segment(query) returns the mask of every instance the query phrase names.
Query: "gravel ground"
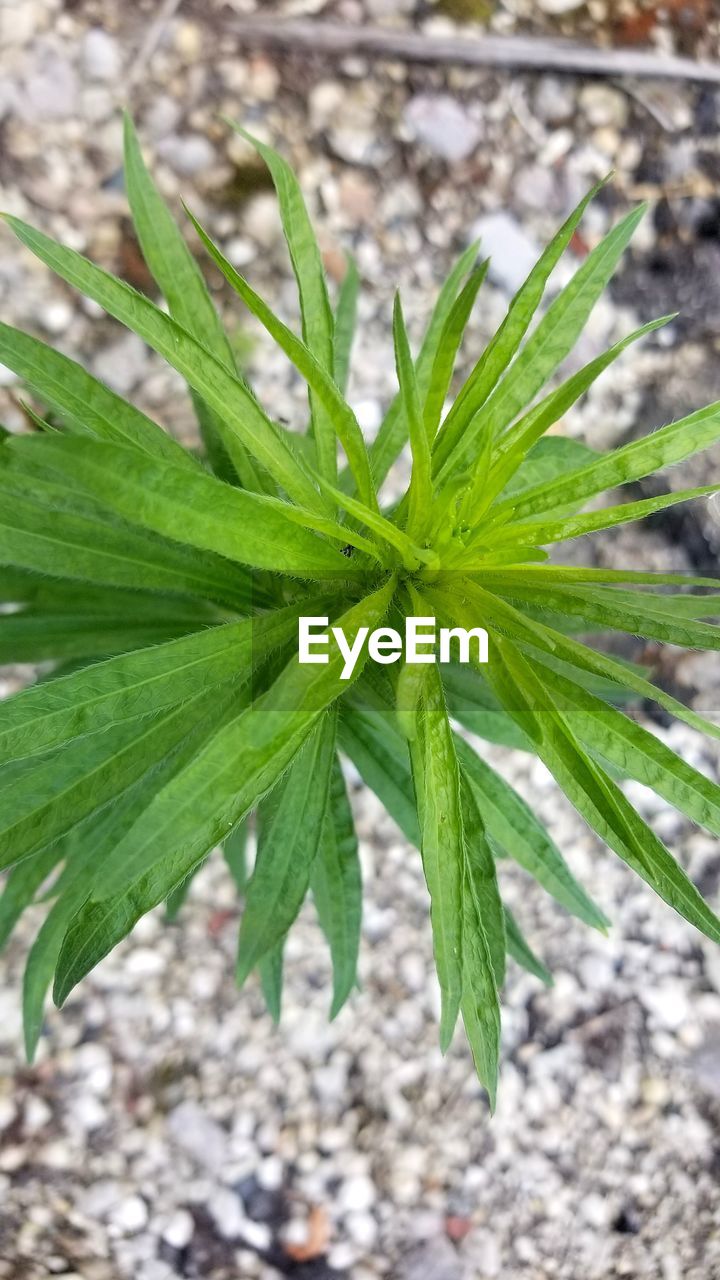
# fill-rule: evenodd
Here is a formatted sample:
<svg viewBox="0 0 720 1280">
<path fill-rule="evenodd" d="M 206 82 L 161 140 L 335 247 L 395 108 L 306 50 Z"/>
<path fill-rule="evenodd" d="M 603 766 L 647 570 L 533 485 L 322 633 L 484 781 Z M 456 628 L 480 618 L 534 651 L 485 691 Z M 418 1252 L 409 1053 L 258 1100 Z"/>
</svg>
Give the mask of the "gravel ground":
<svg viewBox="0 0 720 1280">
<path fill-rule="evenodd" d="M 354 790 L 367 889 L 360 991 L 332 1026 L 327 1024 L 328 968 L 317 925 L 305 915 L 290 936 L 283 1023 L 273 1031 L 254 985 L 239 996 L 231 976 L 239 907 L 219 859 L 198 876 L 178 926 L 148 917 L 49 1022 L 35 1067 L 21 1060 L 18 994 L 27 925 L 8 949 L 0 1008 L 0 1277 L 29 1280 L 57 1273 L 89 1280 L 277 1277 L 419 1280 L 569 1280 L 620 1277 L 699 1280 L 720 1276 L 720 958 L 592 840 L 536 763 L 495 748 L 487 754 L 533 803 L 614 925 L 609 939 L 587 933 L 502 868 L 507 899 L 557 980 L 551 992 L 512 968 L 505 997 L 504 1061 L 498 1110 L 492 1122 L 461 1039 L 441 1060 L 426 897 L 418 859 L 366 791 Z M 576 262 L 632 200 L 648 196 L 654 203 L 608 299 L 597 307 L 581 345 L 583 362 L 636 324 L 680 306 L 683 317 L 612 370 L 563 427 L 602 448 L 720 396 L 718 341 L 720 306 L 720 94 L 676 85 L 590 83 L 564 78 L 303 58 L 242 57 L 219 25 L 222 4 L 180 5 L 142 69 L 137 60 L 158 5 L 110 6 L 106 0 L 0 2 L 0 203 L 150 290 L 127 217 L 120 168 L 119 104 L 129 101 L 159 181 L 173 201 L 182 192 L 238 264 L 292 318 L 295 307 L 274 201 L 251 154 L 217 119 L 221 112 L 240 118 L 292 157 L 316 215 L 329 273 L 339 279 L 346 247 L 357 255 L 364 288 L 351 398 L 370 437 L 393 390 L 389 337 L 392 292 L 399 283 L 415 339 L 451 257 L 478 234 L 496 257 L 467 345 L 470 356 L 499 321 L 527 263 L 592 180 L 617 170 L 572 244 Z M 185 439 L 192 438 L 192 416 L 181 384 L 144 347 L 48 276 L 3 236 L 0 245 L 2 317 L 51 338 Z M 541 1 L 495 5 L 490 26 L 598 38 L 646 38 L 661 48 L 716 57 L 719 28 L 712 4 L 669 4 L 651 29 L 648 5 Z M 701 511 L 684 521 L 610 537 L 592 553 L 600 560 L 687 567 L 713 561 L 717 535 L 710 515 Z M 248 370 L 269 407 L 292 422 L 302 398 L 286 367 L 210 275 Z M 441 28 L 469 5 L 300 0 L 264 10 Z M 638 787 L 633 796 L 711 900 L 718 898 L 718 846 Z M 665 670 L 705 710 L 718 704 L 717 660 L 688 656 Z M 659 729 L 684 756 L 717 777 L 719 754 L 679 726 Z M 0 368 L 0 417 L 15 431 L 27 426 L 12 378 Z M 30 673 L 6 672 L 6 692 Z M 260 6 L 233 0 L 240 14 Z"/>
</svg>

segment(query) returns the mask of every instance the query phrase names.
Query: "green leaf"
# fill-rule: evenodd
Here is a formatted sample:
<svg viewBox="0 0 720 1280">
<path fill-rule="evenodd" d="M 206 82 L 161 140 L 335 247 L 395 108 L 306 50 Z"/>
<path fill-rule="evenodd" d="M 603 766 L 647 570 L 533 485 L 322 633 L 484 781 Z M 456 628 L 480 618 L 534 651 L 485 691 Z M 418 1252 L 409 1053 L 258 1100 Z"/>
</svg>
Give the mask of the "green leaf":
<svg viewBox="0 0 720 1280">
<path fill-rule="evenodd" d="M 247 577 L 238 568 L 207 552 L 201 555 L 197 551 L 132 528 L 126 524 L 56 509 L 53 487 L 32 479 L 33 494 L 23 497 L 13 489 L 27 486 L 26 476 L 15 476 L 11 487 L 5 447 L 0 452 L 0 559 L 5 565 L 55 577 L 107 586 L 134 588 L 210 598 L 243 611 L 252 598 Z"/>
<path fill-rule="evenodd" d="M 610 923 L 574 878 L 559 849 L 525 802 L 509 785 L 460 738 L 456 738 L 456 751 L 469 785 L 473 791 L 485 825 L 492 838 L 553 897 L 572 914 L 603 933 Z"/>
<path fill-rule="evenodd" d="M 0 663 L 20 663 L 102 658 L 162 643 L 197 629 L 199 622 L 180 618 L 174 619 L 170 611 L 165 621 L 135 625 L 110 618 L 78 615 L 74 617 L 52 616 L 31 611 L 21 611 L 10 615 L 0 614 Z"/>
<path fill-rule="evenodd" d="M 421 396 L 423 402 L 428 393 L 434 362 L 442 341 L 445 326 L 463 280 L 477 259 L 478 242 L 470 245 L 461 255 L 441 288 L 430 319 L 416 364 L 416 375 Z M 370 458 L 372 473 L 378 489 L 386 477 L 390 468 L 402 449 L 408 437 L 408 425 L 404 416 L 402 399 L 399 392 L 392 403 L 370 448 Z"/>
<path fill-rule="evenodd" d="M 301 466 L 279 430 L 266 415 L 242 381 L 235 376 L 201 343 L 141 294 L 74 251 L 64 247 L 17 219 L 5 215 L 6 220 L 19 239 L 42 261 L 68 283 L 77 288 L 138 335 L 180 372 L 205 401 L 226 424 L 228 429 L 268 471 L 293 499 L 313 509 L 318 509 L 319 497 L 309 473 Z"/>
<path fill-rule="evenodd" d="M 29 1061 L 33 1059 L 42 1025 L 44 1004 L 68 925 L 87 897 L 95 877 L 101 878 L 104 861 L 125 833 L 130 829 L 153 795 L 192 755 L 209 730 L 209 722 L 200 720 L 186 737 L 143 775 L 127 792 L 100 812 L 92 815 L 72 831 L 62 842 L 65 867 L 53 887 L 54 902 L 31 948 L 26 965 L 23 988 L 23 1015 L 27 1056 Z M 35 865 L 35 858 L 20 866 Z"/>
<path fill-rule="evenodd" d="M 505 601 L 467 579 L 461 586 L 459 582 L 451 594 L 428 587 L 424 588 L 427 598 L 437 601 L 438 610 L 458 625 L 473 626 L 477 617 L 483 617 L 498 634 L 510 637 L 521 645 L 533 663 L 540 661 L 544 667 L 547 654 L 556 659 L 561 659 L 584 673 L 610 680 L 618 685 L 654 702 L 677 719 L 714 738 L 720 738 L 720 728 L 643 677 L 632 667 L 575 640 L 570 636 L 530 619 Z M 484 671 L 491 675 L 487 666 Z"/>
<path fill-rule="evenodd" d="M 361 498 L 370 507 L 377 510 L 377 501 L 363 435 L 354 413 L 343 397 L 332 377 L 332 363 L 329 372 L 312 353 L 274 313 L 226 258 L 189 211 L 191 220 L 203 243 L 225 277 L 295 366 L 309 386 L 315 407 L 313 418 L 320 476 L 332 482 L 337 472 L 335 435 L 341 442 Z"/>
<path fill-rule="evenodd" d="M 347 266 L 340 289 L 335 312 L 334 325 L 334 353 L 333 364 L 335 381 L 341 393 L 345 395 L 349 377 L 351 351 L 355 332 L 360 281 L 357 264 L 353 256 L 348 254 L 346 258 Z"/>
<path fill-rule="evenodd" d="M 573 730 L 586 746 L 624 774 L 649 787 L 696 823 L 716 835 L 720 835 L 720 786 L 701 773 L 652 734 L 618 710 L 554 672 L 546 672 L 543 678 L 556 697 L 565 717 Z"/>
<path fill-rule="evenodd" d="M 342 657 L 332 655 L 327 666 L 303 666 L 292 660 L 273 685 L 248 708 L 219 729 L 188 764 L 156 795 L 127 837 L 120 841 L 103 867 L 103 899 L 87 903 L 68 933 L 58 965 L 55 988 L 56 1003 L 62 1003 L 75 984 L 130 930 L 141 916 L 165 899 L 216 844 L 223 842 L 237 824 L 279 780 L 325 709 L 339 696 Z M 352 645 L 360 627 L 377 627 L 388 609 L 395 587 L 393 578 L 386 585 L 354 606 L 337 621 Z M 363 663 L 359 661 L 353 674 L 357 679 Z M 342 687 L 351 687 L 352 677 Z"/>
<path fill-rule="evenodd" d="M 498 583 L 522 583 L 530 585 L 543 581 L 553 584 L 563 583 L 624 584 L 651 586 L 673 586 L 717 588 L 720 581 L 717 577 L 698 577 L 688 572 L 667 573 L 568 565 L 545 564 L 539 565 L 524 564 L 520 566 L 489 567 L 484 571 L 488 582 L 495 590 Z"/>
<path fill-rule="evenodd" d="M 409 510 L 407 526 L 409 537 L 421 540 L 426 530 L 431 512 L 433 498 L 429 439 L 424 422 L 418 386 L 408 340 L 399 294 L 395 294 L 393 315 L 393 329 L 396 369 L 405 418 L 408 425 L 412 457 L 412 472 L 409 491 Z"/>
<path fill-rule="evenodd" d="M 524 492 L 526 489 L 577 469 L 581 466 L 598 458 L 599 454 L 579 440 L 561 435 L 550 435 L 539 440 L 526 454 L 520 465 L 505 485 L 501 497 L 509 497 Z"/>
<path fill-rule="evenodd" d="M 517 586 L 500 589 L 500 594 L 516 601 L 525 601 L 560 613 L 579 617 L 593 626 L 626 632 L 689 648 L 712 650 L 720 648 L 720 630 L 716 625 L 693 620 L 682 607 L 675 611 L 673 597 L 664 597 L 665 605 L 661 607 L 638 592 L 624 598 L 611 587 L 588 587 L 559 585 L 553 589 Z"/>
<path fill-rule="evenodd" d="M 535 521 L 519 522 L 503 527 L 496 535 L 492 530 L 486 540 L 486 545 L 496 546 L 506 542 L 521 546 L 525 544 L 540 545 L 569 540 L 638 520 L 680 503 L 712 494 L 717 491 L 717 484 L 664 494 L 654 497 L 547 522 Z M 467 562 L 472 561 L 474 556 L 480 568 L 478 549 L 468 551 Z M 572 480 L 568 479 L 568 490 L 572 488 Z"/>
<path fill-rule="evenodd" d="M 509 480 L 528 452 L 550 427 L 557 423 L 605 370 L 633 343 L 670 322 L 675 316 L 668 315 L 647 324 L 636 330 L 582 368 L 546 397 L 504 434 L 499 442 L 494 464 L 490 492 L 493 497 L 506 487 Z M 592 458 L 585 456 L 581 462 L 588 463 Z M 544 477 L 539 477 L 535 483 L 540 483 Z"/>
<path fill-rule="evenodd" d="M 333 970 L 333 996 L 330 1014 L 331 1020 L 337 1016 L 355 985 L 362 913 L 362 882 L 357 840 L 352 813 L 341 766 L 336 756 L 332 769 L 327 808 L 318 850 L 311 867 L 310 884 L 319 920 L 330 947 Z"/>
<path fill-rule="evenodd" d="M 400 552 L 404 564 L 411 569 L 421 564 L 437 564 L 437 558 L 435 554 L 420 547 L 401 529 L 384 516 L 320 478 L 321 489 L 330 496 L 356 520 L 364 524 L 377 536 Z"/>
<path fill-rule="evenodd" d="M 489 259 L 473 269 L 451 308 L 443 326 L 442 333 L 434 358 L 423 409 L 423 419 L 428 440 L 432 442 L 436 435 L 449 391 L 458 353 L 472 309 L 489 267 Z"/>
<path fill-rule="evenodd" d="M 570 282 L 553 302 L 513 363 L 512 368 L 465 430 L 460 449 L 463 454 L 488 421 L 491 425 L 492 434 L 496 437 L 502 433 L 542 387 L 574 347 L 596 302 L 605 288 L 646 209 L 642 204 L 618 223 L 587 257 Z"/>
<path fill-rule="evenodd" d="M 168 923 L 174 923 L 177 919 L 179 914 L 187 899 L 193 880 L 201 868 L 203 864 L 199 863 L 193 870 L 169 895 L 166 901 L 166 919 Z"/>
<path fill-rule="evenodd" d="M 506 940 L 503 908 L 499 891 L 494 857 L 487 836 L 487 831 L 480 796 L 461 763 L 460 767 L 462 818 L 465 849 L 465 864 L 466 872 L 465 891 L 472 894 L 487 944 L 497 991 L 502 988 L 505 978 L 506 950 Z"/>
<path fill-rule="evenodd" d="M 465 861 L 458 766 L 439 673 L 434 664 L 424 670 L 415 724 L 415 737 L 410 743 L 410 753 L 420 825 L 423 866 L 430 895 L 434 953 L 442 999 L 440 1041 L 443 1052 L 449 1047 L 460 1006 L 463 983 L 463 956 L 462 937 Z"/>
<path fill-rule="evenodd" d="M 9 326 L 0 323 L 0 361 L 23 379 L 50 408 L 69 419 L 70 425 L 99 439 L 132 446 L 154 458 L 165 459 L 172 464 L 194 471 L 200 466 L 185 449 L 148 417 L 87 372 L 82 366 L 33 337 Z"/>
<path fill-rule="evenodd" d="M 519 964 L 529 972 L 538 978 L 547 987 L 553 987 L 553 978 L 549 971 L 536 956 L 530 947 L 522 933 L 516 920 L 509 908 L 505 907 L 505 923 L 508 954 Z"/>
<path fill-rule="evenodd" d="M 136 452 L 92 441 L 21 437 L 3 447 L 11 465 L 17 456 L 20 466 L 34 461 L 101 501 L 116 515 L 162 536 L 251 566 L 310 577 L 329 571 L 346 571 L 347 565 L 340 552 L 312 533 L 301 528 L 285 515 L 284 505 L 258 494 L 232 488 L 204 472 L 193 473 L 149 460 Z"/>
<path fill-rule="evenodd" d="M 7 876 L 0 899 L 0 949 L 4 947 L 17 922 L 26 908 L 35 900 L 36 895 L 48 877 L 64 856 L 63 841 L 59 840 L 50 844 L 33 858 L 27 859 L 13 867 Z"/>
<path fill-rule="evenodd" d="M 382 711 L 343 699 L 338 737 L 342 748 L 362 776 L 363 780 L 375 793 L 410 843 L 420 849 L 420 832 L 406 739 L 399 733 L 394 711 Z"/>
<path fill-rule="evenodd" d="M 450 713 L 468 729 L 488 741 L 521 750 L 531 750 L 531 744 L 511 718 L 503 710 L 492 691 L 476 670 L 455 664 L 442 666 L 443 681 Z"/>
<path fill-rule="evenodd" d="M 291 167 L 279 153 L 254 137 L 234 122 L 227 120 L 228 124 L 256 150 L 267 166 L 277 193 L 284 232 L 298 288 L 302 321 L 302 332 L 305 345 L 323 371 L 332 377 L 335 363 L 334 324 L 321 255 L 298 181 Z M 319 470 L 331 483 L 337 477 L 337 466 L 333 411 L 314 386 L 310 383 L 310 399 Z"/>
<path fill-rule="evenodd" d="M 223 854 L 239 894 L 245 894 L 248 879 L 247 862 L 247 821 L 243 819 L 225 840 L 223 844 Z"/>
<path fill-rule="evenodd" d="M 486 875 L 480 875 L 469 852 L 464 832 L 461 837 L 464 845 L 461 915 L 462 965 L 462 989 L 461 1006 L 463 1021 L 479 1079 L 488 1091 L 491 1111 L 495 1109 L 500 1039 L 500 1012 L 495 967 L 498 963 L 498 947 L 502 944 L 502 968 L 504 973 L 505 932 L 502 911 L 497 921 L 499 898 L 494 894 L 493 910 L 489 912 L 481 894 L 487 881 L 492 860 L 482 828 L 482 821 L 470 793 L 466 790 L 465 822 L 473 828 L 474 849 L 483 851 L 482 868 Z M 491 943 L 486 926 L 489 914 L 496 932 Z"/>
<path fill-rule="evenodd" d="M 226 702 L 231 696 L 228 686 L 217 691 L 201 692 L 181 706 L 143 723 L 130 721 L 75 740 L 39 757 L 20 762 L 27 767 L 17 776 L 17 760 L 0 771 L 0 869 L 36 852 L 119 795 L 148 769 L 148 764 L 170 751 L 194 726 L 219 697 Z"/>
<path fill-rule="evenodd" d="M 601 767 L 590 759 L 580 747 L 567 723 L 526 660 L 509 641 L 497 641 L 495 662 L 492 666 L 493 679 L 499 694 L 508 708 L 523 719 L 525 726 L 535 725 L 534 738 L 538 754 L 552 773 L 572 803 L 601 838 L 676 911 L 712 940 L 720 941 L 720 922 L 670 853 L 634 810 L 622 792 Z"/>
<path fill-rule="evenodd" d="M 261 804 L 258 813 L 258 851 L 254 870 L 247 887 L 245 907 L 241 923 L 236 974 L 238 983 L 242 985 L 253 968 L 282 941 L 298 914 L 309 885 L 311 868 L 320 843 L 327 804 L 335 745 L 335 715 L 322 718 L 311 732 L 285 775 Z"/>
<path fill-rule="evenodd" d="M 170 212 L 155 185 L 145 165 L 131 118 L 124 113 L 124 164 L 125 182 L 135 230 L 146 262 L 175 319 L 235 375 L 236 370 L 233 353 L 200 270 Z M 244 448 L 218 415 L 197 394 L 193 393 L 205 446 L 214 469 L 225 479 L 233 479 L 233 466 L 246 488 L 261 488 L 257 473 Z"/>
<path fill-rule="evenodd" d="M 224 621 L 229 614 L 208 601 L 190 598 L 182 599 L 157 592 L 147 592 L 51 578 L 29 571 L 0 567 L 0 599 L 23 607 L 25 613 L 61 619 L 83 615 L 100 619 L 132 618 L 136 623 L 158 624 L 168 619 L 191 623 L 198 629 L 205 625 Z M 266 595 L 258 589 L 257 606 L 262 607 L 268 603 Z"/>
<path fill-rule="evenodd" d="M 676 464 L 708 448 L 720 438 L 720 400 L 711 405 L 607 454 L 568 475 L 561 476 L 525 491 L 519 501 L 510 500 L 515 520 L 531 516 L 571 503 L 584 502 L 595 495 L 617 486 L 632 482 Z"/>
<path fill-rule="evenodd" d="M 113 811 L 96 815 L 67 837 L 65 841 L 67 858 L 65 867 L 55 887 L 57 896 L 46 916 L 29 952 L 23 978 L 23 1019 L 26 1056 L 30 1064 L 34 1059 L 43 1024 L 45 1002 L 66 927 L 87 894 L 88 881 L 92 875 L 92 861 L 97 856 L 101 858 L 110 846 L 108 836 L 114 837 L 118 825 L 117 812 L 113 806 Z M 32 866 L 39 860 L 35 858 L 20 866 Z"/>
<path fill-rule="evenodd" d="M 269 1013 L 276 1026 L 279 1022 L 281 1015 L 282 992 L 283 984 L 283 962 L 284 938 L 273 948 L 264 954 L 258 965 L 263 993 Z"/>
<path fill-rule="evenodd" d="M 583 199 L 546 248 L 512 301 L 506 317 L 461 390 L 436 439 L 436 473 L 442 475 L 459 445 L 464 455 L 471 441 L 470 424 L 474 423 L 472 435 L 477 435 L 480 426 L 479 413 L 516 354 L 542 298 L 549 278 L 569 243 L 588 205 L 603 184 L 599 182 Z M 553 303 L 491 402 L 498 420 L 503 399 L 507 423 L 527 403 L 572 346 L 585 321 L 602 285 L 584 301 L 585 291 L 593 281 L 588 279 L 591 254 L 572 281 Z M 516 373 L 521 358 L 520 378 Z M 535 377 L 527 376 L 535 368 Z M 527 353 L 533 344 L 529 359 Z"/>
<path fill-rule="evenodd" d="M 21 691 L 4 703 L 0 732 L 0 763 L 37 754 L 83 735 L 176 705 L 202 690 L 236 677 L 250 678 L 252 655 L 258 646 L 264 655 L 293 637 L 302 607 L 293 606 L 234 624 L 211 628 L 190 636 L 99 663 L 66 676 Z"/>
</svg>

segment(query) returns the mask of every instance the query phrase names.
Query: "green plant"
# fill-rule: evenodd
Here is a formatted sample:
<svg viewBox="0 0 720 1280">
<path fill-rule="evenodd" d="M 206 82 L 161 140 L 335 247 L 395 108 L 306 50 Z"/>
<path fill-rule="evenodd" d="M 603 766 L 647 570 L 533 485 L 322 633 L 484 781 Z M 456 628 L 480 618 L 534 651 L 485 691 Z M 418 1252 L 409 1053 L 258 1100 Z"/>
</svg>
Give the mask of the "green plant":
<svg viewBox="0 0 720 1280">
<path fill-rule="evenodd" d="M 637 519 L 710 488 L 583 511 L 590 498 L 683 460 L 720 439 L 720 404 L 713 405 L 607 454 L 546 433 L 624 348 L 665 321 L 647 324 L 537 400 L 538 395 L 572 348 L 643 212 L 634 210 L 595 248 L 529 333 L 550 275 L 579 223 L 592 191 L 550 243 L 444 417 L 456 356 L 485 272 L 473 245 L 463 254 L 440 293 L 417 359 L 411 356 L 399 299 L 393 317 L 399 391 L 369 449 L 344 395 L 359 279 L 351 262 L 334 310 L 297 180 L 281 156 L 255 141 L 275 183 L 300 298 L 302 338 L 285 326 L 192 219 L 203 243 L 235 291 L 294 364 L 309 388 L 310 428 L 292 435 L 268 416 L 241 375 L 196 263 L 150 180 L 129 121 L 126 127 L 127 186 L 138 238 L 170 314 L 77 254 L 11 217 L 8 225 L 42 261 L 140 336 L 188 380 L 205 443 L 208 466 L 69 359 L 11 327 L 0 328 L 0 359 L 23 379 L 60 426 L 5 440 L 0 450 L 0 597 L 16 607 L 1 618 L 0 661 L 53 661 L 53 674 L 4 703 L 0 720 L 0 866 L 12 867 L 0 905 L 0 938 L 38 896 L 47 911 L 26 963 L 24 1000 L 27 1052 L 34 1053 L 52 973 L 57 1004 L 146 912 L 164 901 L 176 914 L 193 873 L 220 844 L 245 897 L 238 956 L 238 980 L 259 967 L 270 1010 L 279 1014 L 283 942 L 309 889 L 329 942 L 334 970 L 333 1015 L 353 990 L 362 903 L 356 839 L 338 754 L 346 752 L 410 840 L 422 849 L 442 999 L 441 1042 L 447 1048 L 461 1012 L 481 1079 L 494 1099 L 506 953 L 549 982 L 499 895 L 495 860 L 509 854 L 569 911 L 601 931 L 607 924 L 529 808 L 453 728 L 453 721 L 492 741 L 537 754 L 593 830 L 676 910 L 715 941 L 720 923 L 682 869 L 626 799 L 618 781 L 627 776 L 647 784 L 694 821 L 720 835 L 720 790 L 617 706 L 628 694 L 650 699 L 698 731 L 718 737 L 720 730 L 650 682 L 642 671 L 576 639 L 577 631 L 620 630 L 676 645 L 718 649 L 718 595 L 665 589 L 714 586 L 713 579 L 552 565 L 545 547 Z M 358 666 L 343 682 L 339 654 L 325 666 L 300 666 L 296 646 L 300 614 L 326 614 L 350 635 L 409 614 L 429 614 L 448 624 L 489 629 L 489 665 Z M 409 438 L 413 472 L 407 496 L 383 510 L 378 489 Z M 243 823 L 254 810 L 258 826 L 258 861 L 245 888 Z"/>
</svg>

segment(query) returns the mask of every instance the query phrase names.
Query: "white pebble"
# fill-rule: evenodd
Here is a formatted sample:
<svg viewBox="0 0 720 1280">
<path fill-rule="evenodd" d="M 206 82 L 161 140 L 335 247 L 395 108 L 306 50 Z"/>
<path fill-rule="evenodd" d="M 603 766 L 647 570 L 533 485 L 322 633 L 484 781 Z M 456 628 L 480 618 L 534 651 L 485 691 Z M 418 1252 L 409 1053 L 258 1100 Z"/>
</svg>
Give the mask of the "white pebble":
<svg viewBox="0 0 720 1280">
<path fill-rule="evenodd" d="M 348 1213 L 367 1210 L 376 1202 L 376 1191 L 372 1181 L 368 1176 L 359 1175 L 348 1179 L 340 1187 L 338 1199 L 340 1207 L 343 1212 Z"/>
<path fill-rule="evenodd" d="M 153 976 L 163 971 L 165 964 L 164 957 L 158 952 L 142 946 L 131 951 L 127 957 L 125 963 L 125 971 L 135 976 L 144 977 Z"/>
<path fill-rule="evenodd" d="M 130 1195 L 114 1207 L 110 1215 L 110 1222 L 121 1234 L 132 1235 L 140 1231 L 148 1224 L 148 1209 L 146 1203 L 140 1196 Z"/>
<path fill-rule="evenodd" d="M 72 321 L 73 313 L 71 306 L 65 300 L 58 300 L 48 304 L 44 309 L 40 317 L 40 321 L 47 334 L 58 335 L 66 331 Z"/>
<path fill-rule="evenodd" d="M 187 1210 L 178 1209 L 171 1217 L 162 1233 L 162 1239 L 173 1249 L 182 1250 L 189 1244 L 194 1232 L 194 1221 L 191 1214 Z"/>
<path fill-rule="evenodd" d="M 242 1231 L 242 1235 L 245 1242 L 252 1248 L 258 1251 L 266 1251 L 270 1246 L 272 1239 L 272 1235 L 270 1227 L 266 1223 L 256 1222 L 251 1219 L 247 1219 L 243 1222 Z"/>
<path fill-rule="evenodd" d="M 369 1212 L 356 1212 L 347 1214 L 345 1221 L 345 1227 L 352 1240 L 361 1248 L 366 1251 L 372 1249 L 376 1242 L 378 1233 L 378 1226 L 374 1217 Z"/>
<path fill-rule="evenodd" d="M 208 1201 L 207 1208 L 221 1236 L 226 1239 L 235 1239 L 246 1234 L 246 1218 L 242 1202 L 237 1194 L 227 1188 L 221 1187 L 216 1190 Z"/>
<path fill-rule="evenodd" d="M 279 1157 L 272 1155 L 262 1160 L 257 1172 L 257 1180 L 261 1187 L 267 1190 L 277 1190 L 282 1186 L 283 1180 L 283 1164 Z"/>
</svg>

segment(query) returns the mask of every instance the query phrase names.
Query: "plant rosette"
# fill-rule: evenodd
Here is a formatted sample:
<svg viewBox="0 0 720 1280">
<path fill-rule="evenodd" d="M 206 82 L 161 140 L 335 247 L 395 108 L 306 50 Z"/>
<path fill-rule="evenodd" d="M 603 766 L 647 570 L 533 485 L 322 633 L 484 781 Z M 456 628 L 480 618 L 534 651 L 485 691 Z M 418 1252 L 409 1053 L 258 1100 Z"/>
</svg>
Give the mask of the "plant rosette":
<svg viewBox="0 0 720 1280">
<path fill-rule="evenodd" d="M 301 334 L 291 331 L 189 214 L 201 242 L 245 307 L 261 322 L 308 386 L 306 430 L 288 431 L 260 404 L 239 368 L 199 268 L 145 168 L 131 122 L 125 121 L 125 181 L 138 239 L 167 311 L 67 247 L 9 216 L 7 225 L 46 265 L 140 337 L 188 381 L 204 448 L 197 456 L 76 363 L 28 334 L 0 325 L 0 358 L 31 390 L 34 432 L 0 444 L 0 601 L 0 661 L 52 663 L 51 674 L 4 702 L 0 719 L 0 867 L 10 868 L 0 903 L 0 941 L 32 902 L 46 911 L 27 958 L 23 999 L 27 1054 L 34 1055 L 49 986 L 58 1005 L 145 913 L 165 902 L 174 916 L 206 856 L 220 846 L 244 898 L 237 962 L 239 983 L 258 969 L 271 1014 L 280 1015 L 283 945 L 307 894 L 311 895 L 332 954 L 334 1016 L 355 987 L 362 895 L 357 842 L 341 761 L 350 759 L 422 857 L 441 997 L 440 1040 L 446 1050 L 461 1016 L 480 1078 L 494 1104 L 500 1040 L 500 1001 L 508 954 L 546 984 L 552 980 L 501 899 L 496 862 L 510 856 L 569 912 L 602 932 L 609 922 L 574 877 L 561 852 L 526 804 L 472 747 L 468 734 L 536 754 L 595 833 L 676 911 L 711 939 L 720 940 L 720 923 L 683 869 L 626 798 L 623 780 L 641 781 L 706 830 L 720 835 L 720 787 L 625 713 L 629 698 L 649 699 L 702 734 L 718 738 L 720 730 L 654 683 L 650 674 L 577 637 L 615 630 L 677 646 L 715 650 L 720 644 L 715 578 L 554 565 L 552 547 L 709 494 L 712 486 L 585 509 L 602 494 L 679 463 L 720 440 L 720 404 L 708 406 L 609 453 L 548 433 L 622 351 L 672 317 L 647 323 L 566 379 L 545 388 L 572 349 L 642 215 L 633 209 L 589 254 L 531 329 L 551 275 L 595 191 L 567 219 L 513 299 L 504 321 L 447 407 L 463 334 L 487 269 L 474 244 L 462 254 L 439 293 L 419 353 L 411 354 L 399 297 L 392 316 L 398 391 L 369 447 L 345 395 L 360 279 L 353 261 L 333 302 L 298 182 L 282 156 L 249 136 L 273 177 L 300 301 Z M 381 491 L 391 466 L 409 442 L 413 471 L 404 497 L 387 505 Z M 251 814 L 257 828 L 257 857 L 248 878 L 243 841 Z"/>
</svg>

